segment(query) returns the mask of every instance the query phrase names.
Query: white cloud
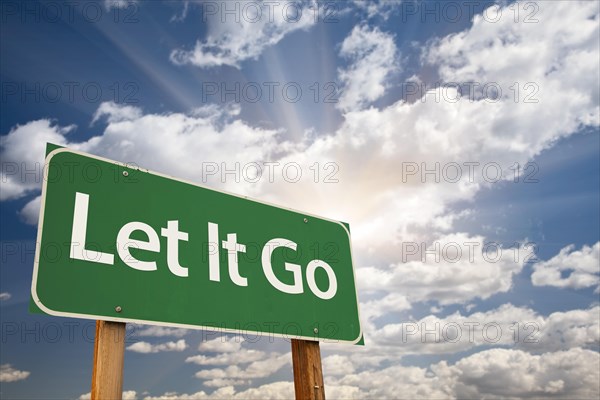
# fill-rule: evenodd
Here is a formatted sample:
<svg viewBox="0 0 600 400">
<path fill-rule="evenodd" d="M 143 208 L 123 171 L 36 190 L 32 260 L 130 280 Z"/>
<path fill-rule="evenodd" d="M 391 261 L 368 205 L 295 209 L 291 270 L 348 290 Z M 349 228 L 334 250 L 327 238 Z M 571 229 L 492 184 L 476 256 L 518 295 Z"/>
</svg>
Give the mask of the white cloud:
<svg viewBox="0 0 600 400">
<path fill-rule="evenodd" d="M 106 116 L 108 125 L 104 133 L 85 142 L 69 142 L 66 136 L 75 126 L 61 127 L 48 120 L 39 120 L 16 126 L 7 135 L 0 137 L 2 165 L 2 180 L 1 201 L 19 198 L 29 193 L 40 190 L 43 179 L 43 167 L 46 142 L 52 143 L 132 163 L 161 172 L 227 189 L 235 188 L 238 193 L 244 188 L 233 180 L 223 183 L 220 174 L 205 176 L 203 168 L 189 168 L 190 164 L 196 166 L 199 154 L 203 154 L 202 160 L 220 167 L 222 162 L 232 165 L 238 163 L 245 165 L 252 162 L 272 159 L 272 153 L 283 151 L 276 138 L 279 132 L 252 127 L 240 120 L 232 120 L 237 108 L 206 108 L 194 111 L 191 115 L 174 113 L 162 115 L 143 115 L 140 109 L 102 102 L 95 117 Z M 39 199 L 33 199 L 21 212 L 23 219 L 35 225 L 39 212 Z M 244 187 L 249 191 L 257 189 L 248 184 Z M 223 154 L 229 154 L 229 159 L 224 159 Z M 222 153 L 224 148 L 228 149 L 228 153 Z"/>
<path fill-rule="evenodd" d="M 198 379 L 209 380 L 224 379 L 245 380 L 269 377 L 283 367 L 283 366 L 291 364 L 291 353 L 281 354 L 274 353 L 267 359 L 253 362 L 243 368 L 236 365 L 231 365 L 225 368 L 205 369 L 198 371 L 195 375 Z"/>
<path fill-rule="evenodd" d="M 389 398 L 397 398 L 399 394 L 410 394 L 410 398 L 433 399 L 440 399 L 451 398 L 451 386 L 429 372 L 426 368 L 410 367 L 397 365 L 377 370 L 368 370 L 342 376 L 338 378 L 334 377 L 324 377 L 326 397 L 330 397 L 329 392 L 339 387 L 344 388 L 343 391 L 352 393 L 354 398 L 374 398 L 378 399 Z"/>
<path fill-rule="evenodd" d="M 237 336 L 233 337 L 225 336 L 221 336 L 210 340 L 202 341 L 197 349 L 202 352 L 229 353 L 233 353 L 237 352 L 241 350 L 241 346 L 244 341 L 244 338 Z"/>
<path fill-rule="evenodd" d="M 134 325 L 134 329 L 133 333 L 137 336 L 148 337 L 182 337 L 186 335 L 189 331 L 188 329 L 180 328 L 172 328 L 160 326 L 152 325 Z"/>
<path fill-rule="evenodd" d="M 226 365 L 243 364 L 257 361 L 265 359 L 267 356 L 266 352 L 250 349 L 240 349 L 234 352 L 221 353 L 214 356 L 198 355 L 186 358 L 186 362 L 194 363 L 200 365 Z"/>
<path fill-rule="evenodd" d="M 425 56 L 428 62 L 438 67 L 440 75 L 445 82 L 497 82 L 503 89 L 503 98 L 514 100 L 505 104 L 505 117 L 495 116 L 504 122 L 506 131 L 518 125 L 521 131 L 530 123 L 532 128 L 542 120 L 546 132 L 538 135 L 538 141 L 531 141 L 532 135 L 524 131 L 524 135 L 510 137 L 495 136 L 498 141 L 515 149 L 529 145 L 531 153 L 536 153 L 548 145 L 547 140 L 558 138 L 573 131 L 581 124 L 598 125 L 600 116 L 598 112 L 599 96 L 598 60 L 599 34 L 598 18 L 599 6 L 596 2 L 579 1 L 575 10 L 572 2 L 561 1 L 557 2 L 539 2 L 538 23 L 515 22 L 513 15 L 507 7 L 500 9 L 501 18 L 492 24 L 480 15 L 475 16 L 472 27 L 460 33 L 447 36 L 433 43 Z M 539 87 L 538 104 L 524 103 L 521 97 L 517 103 L 509 87 L 517 81 L 522 86 L 529 82 Z M 535 112 L 537 117 L 523 121 L 531 112 Z M 578 73 L 574 74 L 569 66 L 577 68 Z M 517 118 L 517 110 L 521 110 L 521 118 Z M 494 10 L 485 15 L 496 15 Z"/>
<path fill-rule="evenodd" d="M 249 381 L 242 380 L 228 379 L 213 379 L 202 382 L 204 385 L 210 387 L 219 387 L 217 388 L 226 387 L 237 386 L 244 385 L 249 383 Z"/>
<path fill-rule="evenodd" d="M 586 245 L 579 250 L 575 250 L 575 245 L 570 245 L 560 250 L 559 254 L 553 257 L 549 260 L 534 264 L 534 271 L 531 277 L 533 285 L 538 286 L 553 286 L 563 288 L 579 289 L 596 286 L 600 285 L 600 242 L 590 247 Z M 568 272 L 567 276 L 563 277 L 563 272 Z"/>
<path fill-rule="evenodd" d="M 134 120 L 140 118 L 142 114 L 140 109 L 134 106 L 124 105 L 118 105 L 113 102 L 102 102 L 94 114 L 93 119 L 91 123 L 93 124 L 99 120 L 103 117 L 107 117 L 107 121 L 110 123 L 115 123 L 125 121 L 129 121 Z"/>
<path fill-rule="evenodd" d="M 341 374 L 324 374 L 326 398 L 377 398 L 397 398 L 399 393 L 410 393 L 410 397 L 417 399 L 487 398 L 491 399 L 508 398 L 597 398 L 599 394 L 598 382 L 600 378 L 600 357 L 596 351 L 575 348 L 564 351 L 552 352 L 535 355 L 520 350 L 500 349 L 490 349 L 462 358 L 452 365 L 442 361 L 423 368 L 398 365 L 375 369 L 369 369 Z M 243 399 L 280 399 L 293 398 L 293 382 L 275 382 L 238 392 L 231 386 L 225 386 L 209 394 L 203 391 L 191 394 L 166 393 L 162 396 L 146 397 L 147 400 L 214 399 L 220 398 Z"/>
<path fill-rule="evenodd" d="M 381 17 L 385 20 L 387 20 L 392 12 L 401 4 L 401 0 L 371 0 L 367 1 L 363 0 L 354 0 L 353 4 L 360 10 L 366 12 L 367 18 L 373 18 L 377 16 Z"/>
<path fill-rule="evenodd" d="M 138 398 L 137 395 L 136 391 L 131 391 L 131 390 L 129 391 L 124 391 L 122 394 L 122 400 L 134 400 Z"/>
<path fill-rule="evenodd" d="M 430 306 L 430 312 L 433 314 L 438 314 L 442 312 L 443 311 L 443 307 L 432 306 L 431 308 Z"/>
<path fill-rule="evenodd" d="M 135 391 L 130 390 L 128 391 L 123 391 L 122 394 L 122 400 L 134 400 L 138 399 L 137 392 Z M 89 391 L 88 393 L 80 395 L 77 400 L 90 400 L 91 398 L 91 394 Z"/>
<path fill-rule="evenodd" d="M 547 317 L 542 319 L 540 326 L 539 342 L 535 343 L 527 343 L 526 337 L 521 336 L 520 347 L 532 351 L 550 351 L 567 349 L 577 347 L 588 347 L 592 348 L 600 344 L 600 307 L 596 306 L 587 310 L 572 310 L 564 312 L 556 312 L 551 314 Z M 528 333 L 532 333 L 532 329 L 527 329 Z"/>
<path fill-rule="evenodd" d="M 598 385 L 600 378 L 600 357 L 596 351 L 584 350 L 576 348 L 565 351 L 534 355 L 518 350 L 492 349 L 466 357 L 447 369 L 441 365 L 439 371 L 455 375 L 454 392 L 458 398 L 521 398 L 525 397 L 550 398 L 598 398 L 600 392 Z"/>
<path fill-rule="evenodd" d="M 363 107 L 383 96 L 388 85 L 387 81 L 392 73 L 399 70 L 397 63 L 397 49 L 392 35 L 381 31 L 377 28 L 372 29 L 367 26 L 355 26 L 349 36 L 342 42 L 340 55 L 350 60 L 350 65 L 338 71 L 338 75 L 344 86 L 338 105 L 343 110 L 355 110 Z"/>
<path fill-rule="evenodd" d="M 172 52 L 170 57 L 171 61 L 178 65 L 189 64 L 205 68 L 226 65 L 233 66 L 239 68 L 242 61 L 249 59 L 257 59 L 266 48 L 276 45 L 288 34 L 295 31 L 309 29 L 314 23 L 314 18 L 308 7 L 316 7 L 316 3 L 309 1 L 289 2 L 291 1 L 276 2 L 238 1 L 234 3 L 222 2 L 212 2 L 216 9 L 216 13 L 207 12 L 208 34 L 205 40 L 198 40 L 192 50 L 177 49 Z M 234 15 L 226 16 L 221 12 L 226 9 L 237 10 Z"/>
<path fill-rule="evenodd" d="M 599 324 L 600 306 L 584 310 L 573 310 L 565 312 L 556 312 L 545 317 L 528 308 L 514 306 L 510 304 L 505 304 L 496 309 L 467 315 L 456 312 L 442 318 L 430 315 L 417 321 L 411 320 L 401 323 L 389 323 L 368 335 L 374 346 L 383 346 L 381 352 L 389 351 L 396 346 L 395 352 L 402 354 L 435 354 L 454 353 L 482 346 L 492 347 L 497 346 L 514 346 L 530 352 L 543 352 L 561 350 L 577 347 L 592 347 L 600 344 L 600 328 Z"/>
<path fill-rule="evenodd" d="M 23 380 L 27 378 L 31 372 L 18 370 L 13 368 L 10 364 L 2 364 L 0 367 L 0 382 L 13 382 Z"/>
<path fill-rule="evenodd" d="M 19 213 L 19 215 L 24 222 L 31 225 L 37 225 L 39 220 L 39 215 L 41 204 L 41 196 L 37 196 L 27 203 Z"/>
<path fill-rule="evenodd" d="M 67 143 L 66 135 L 73 130 L 76 126 L 59 127 L 50 120 L 42 119 L 22 125 L 18 125 L 11 129 L 7 135 L 0 136 L 0 159 L 2 159 L 2 169 L 1 174 L 2 189 L 0 193 L 0 201 L 9 200 L 20 198 L 29 193 L 40 189 L 43 177 L 43 164 L 46 142 L 50 142 L 59 145 L 63 145 Z"/>
<path fill-rule="evenodd" d="M 135 4 L 138 3 L 138 0 L 104 0 L 104 5 L 106 10 L 108 11 L 113 8 L 118 9 L 122 9 L 130 7 Z"/>
<path fill-rule="evenodd" d="M 524 246 L 512 249 L 502 248 L 485 244 L 484 238 L 480 236 L 471 237 L 463 232 L 443 236 L 427 246 L 427 251 L 419 250 L 420 259 L 394 264 L 387 268 L 368 267 L 359 269 L 357 272 L 360 289 L 367 291 L 387 291 L 391 293 L 402 293 L 402 297 L 397 296 L 402 310 L 405 299 L 411 302 L 433 300 L 442 305 L 467 302 L 475 298 L 487 299 L 495 293 L 506 292 L 511 289 L 513 276 L 521 272 L 526 256 L 530 254 Z M 400 256 L 404 257 L 416 250 L 420 243 L 405 245 Z"/>
<path fill-rule="evenodd" d="M 322 364 L 323 372 L 324 376 L 341 376 L 354 373 L 355 372 L 355 368 L 353 364 L 350 360 L 348 356 L 338 355 L 332 355 L 326 357 L 322 359 Z"/>
<path fill-rule="evenodd" d="M 2 292 L 1 294 L 0 292 L 0 301 L 5 301 L 9 300 L 12 296 L 10 293 L 6 292 Z"/>
<path fill-rule="evenodd" d="M 255 388 L 251 388 L 240 392 L 236 392 L 233 386 L 225 386 L 209 394 L 203 391 L 189 394 L 165 393 L 164 395 L 155 397 L 145 397 L 144 400 L 206 400 L 221 399 L 244 400 L 256 399 L 257 400 L 271 400 L 294 399 L 294 390 L 292 382 L 273 382 Z"/>
<path fill-rule="evenodd" d="M 184 339 L 181 339 L 176 342 L 169 342 L 157 344 L 153 344 L 143 341 L 137 342 L 127 347 L 127 351 L 128 350 L 139 353 L 155 353 L 169 351 L 173 351 L 180 352 L 184 350 L 188 347 Z"/>
<path fill-rule="evenodd" d="M 492 349 L 480 352 L 461 359 L 452 366 L 445 361 L 430 365 L 428 368 L 408 367 L 397 365 L 378 370 L 369 370 L 336 378 L 326 377 L 325 387 L 329 397 L 329 391 L 339 390 L 355 398 L 396 398 L 399 393 L 410 393 L 412 398 L 424 399 L 437 398 L 487 398 L 491 399 L 508 398 L 597 398 L 599 394 L 598 382 L 600 378 L 600 356 L 594 351 L 576 348 L 565 351 L 532 355 L 521 350 Z"/>
<path fill-rule="evenodd" d="M 360 304 L 361 316 L 366 320 L 374 319 L 391 312 L 399 312 L 410 309 L 411 305 L 405 295 L 400 295 L 402 294 L 392 292 L 379 299 L 368 301 Z"/>
</svg>

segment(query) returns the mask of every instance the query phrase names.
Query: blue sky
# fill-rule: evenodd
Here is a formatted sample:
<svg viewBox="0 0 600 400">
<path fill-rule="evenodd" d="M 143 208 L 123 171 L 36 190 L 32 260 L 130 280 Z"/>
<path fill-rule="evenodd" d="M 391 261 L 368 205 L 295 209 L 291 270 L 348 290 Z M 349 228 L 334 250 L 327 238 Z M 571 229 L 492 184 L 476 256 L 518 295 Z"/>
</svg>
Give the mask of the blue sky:
<svg viewBox="0 0 600 400">
<path fill-rule="evenodd" d="M 85 398 L 89 392 L 93 349 L 93 321 L 31 315 L 28 309 L 45 143 L 51 142 L 222 189 L 350 223 L 365 346 L 321 345 L 327 398 L 496 398 L 517 397 L 597 398 L 600 390 L 600 270 L 599 3 L 587 1 L 492 2 L 403 2 L 253 2 L 81 1 L 73 3 L 2 1 L 0 78 L 2 83 L 0 119 L 2 174 L 0 197 L 2 264 L 0 271 L 1 350 L 0 391 L 2 398 Z M 125 398 L 284 398 L 293 396 L 290 345 L 284 339 L 237 340 L 217 333 L 130 325 L 125 362 L 124 384 Z M 223 168 L 279 162 L 272 181 L 264 174 L 258 182 L 221 173 Z M 292 163 L 301 167 L 302 178 L 295 183 L 282 171 Z M 206 176 L 208 165 L 220 167 L 218 174 Z M 458 325 L 463 331 L 457 340 L 450 332 Z"/>
</svg>

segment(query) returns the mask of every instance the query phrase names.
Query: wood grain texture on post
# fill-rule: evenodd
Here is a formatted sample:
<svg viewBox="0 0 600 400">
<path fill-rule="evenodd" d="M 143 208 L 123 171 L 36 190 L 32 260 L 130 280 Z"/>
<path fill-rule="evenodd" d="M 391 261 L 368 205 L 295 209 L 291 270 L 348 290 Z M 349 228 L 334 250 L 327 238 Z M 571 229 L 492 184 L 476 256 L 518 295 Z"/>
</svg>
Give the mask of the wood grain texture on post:
<svg viewBox="0 0 600 400">
<path fill-rule="evenodd" d="M 92 377 L 91 400 L 110 400 L 122 398 L 122 387 L 124 358 L 125 336 L 126 324 L 119 322 L 102 321 L 98 320 L 96 323 L 96 332 L 94 352 L 94 363 Z"/>
<path fill-rule="evenodd" d="M 291 344 L 292 350 L 295 395 L 297 400 L 325 400 L 325 395 L 319 342 L 293 339 Z"/>
</svg>

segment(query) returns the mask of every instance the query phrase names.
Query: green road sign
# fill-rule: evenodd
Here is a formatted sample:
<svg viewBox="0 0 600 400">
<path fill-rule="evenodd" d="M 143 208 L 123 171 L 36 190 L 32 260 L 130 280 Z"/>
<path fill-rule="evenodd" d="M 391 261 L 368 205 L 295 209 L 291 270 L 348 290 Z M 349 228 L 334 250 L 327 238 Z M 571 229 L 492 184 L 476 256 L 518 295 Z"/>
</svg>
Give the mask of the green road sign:
<svg viewBox="0 0 600 400">
<path fill-rule="evenodd" d="M 348 226 L 342 223 L 207 188 L 188 182 L 64 148 L 55 148 L 47 156 L 32 287 L 32 302 L 44 313 L 60 316 L 198 328 L 319 340 L 359 343 L 361 334 Z"/>
</svg>

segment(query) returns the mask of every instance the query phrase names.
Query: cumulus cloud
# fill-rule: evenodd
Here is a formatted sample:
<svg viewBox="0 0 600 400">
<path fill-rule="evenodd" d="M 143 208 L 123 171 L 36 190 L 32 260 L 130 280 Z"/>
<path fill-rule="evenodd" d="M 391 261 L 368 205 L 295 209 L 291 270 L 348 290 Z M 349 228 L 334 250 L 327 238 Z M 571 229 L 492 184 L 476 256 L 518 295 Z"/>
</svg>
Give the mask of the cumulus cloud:
<svg viewBox="0 0 600 400">
<path fill-rule="evenodd" d="M 356 398 L 396 398 L 399 393 L 410 393 L 410 398 L 420 398 L 435 399 L 452 397 L 451 387 L 429 372 L 427 368 L 409 367 L 397 365 L 376 370 L 370 369 L 352 374 L 348 374 L 338 378 L 325 377 L 325 385 L 326 395 L 334 388 L 342 387 L 344 392 L 353 392 L 357 394 Z"/>
<path fill-rule="evenodd" d="M 128 390 L 130 391 L 123 391 L 122 394 L 122 400 L 135 400 L 139 398 L 136 391 Z M 79 400 L 90 400 L 91 398 L 91 393 L 85 393 L 87 394 L 83 394 L 78 397 Z"/>
<path fill-rule="evenodd" d="M 600 378 L 600 357 L 596 351 L 584 350 L 575 348 L 564 351 L 534 355 L 518 350 L 492 349 L 464 358 L 451 367 L 440 366 L 439 373 L 451 373 L 455 378 L 454 387 L 456 398 L 503 398 L 512 397 L 517 398 L 528 397 L 561 398 L 597 398 L 600 393 L 598 386 Z"/>
<path fill-rule="evenodd" d="M 182 400 L 186 399 L 195 400 L 203 400 L 226 399 L 238 400 L 257 399 L 271 400 L 292 399 L 294 396 L 293 382 L 275 382 L 259 386 L 259 387 L 237 392 L 233 386 L 225 386 L 211 393 L 207 393 L 203 391 L 188 394 L 168 393 L 156 397 L 150 396 L 144 398 L 144 400 Z"/>
<path fill-rule="evenodd" d="M 229 353 L 234 353 L 240 351 L 245 338 L 238 336 L 234 337 L 222 336 L 210 340 L 202 341 L 199 345 L 198 350 L 202 352 Z"/>
<path fill-rule="evenodd" d="M 551 352 L 535 355 L 521 350 L 507 349 L 489 349 L 464 357 L 453 364 L 443 361 L 424 367 L 395 365 L 383 368 L 368 368 L 353 372 L 349 370 L 339 374 L 324 374 L 326 398 L 397 398 L 399 393 L 410 393 L 410 397 L 422 399 L 485 398 L 495 399 L 506 398 L 597 398 L 600 392 L 597 384 L 600 378 L 600 357 L 596 351 L 576 348 L 563 351 Z M 238 392 L 233 386 L 224 386 L 210 393 L 203 391 L 188 394 L 168 393 L 154 397 L 144 397 L 148 400 L 213 399 L 223 398 L 240 399 L 276 399 L 293 398 L 293 382 L 275 382 Z M 325 357 L 323 366 L 332 372 L 331 365 L 339 365 L 346 360 Z M 326 367 L 325 359 L 330 366 Z"/>
<path fill-rule="evenodd" d="M 21 217 L 22 221 L 28 224 L 32 225 L 36 225 L 39 220 L 39 215 L 41 204 L 41 196 L 36 196 L 24 206 L 22 210 L 19 211 L 19 216 Z"/>
<path fill-rule="evenodd" d="M 234 352 L 221 353 L 214 356 L 198 355 L 186 358 L 186 362 L 194 363 L 200 365 L 225 365 L 244 364 L 265 359 L 267 355 L 265 352 L 257 350 L 247 349 L 241 349 Z"/>
<path fill-rule="evenodd" d="M 208 26 L 208 32 L 206 40 L 198 40 L 193 48 L 188 50 L 180 48 L 173 51 L 170 56 L 171 61 L 178 65 L 188 64 L 205 68 L 227 65 L 239 68 L 242 61 L 250 59 L 257 59 L 266 48 L 276 45 L 287 35 L 298 30 L 305 30 L 314 25 L 314 18 L 308 7 L 318 7 L 314 1 L 278 2 L 239 1 L 234 3 L 222 2 L 211 2 L 211 8 L 204 8 Z M 227 10 L 234 10 L 235 16 L 222 14 Z"/>
<path fill-rule="evenodd" d="M 396 398 L 398 393 L 410 393 L 412 398 L 521 398 L 525 397 L 544 398 L 596 398 L 599 393 L 598 387 L 600 360 L 597 352 L 578 348 L 563 351 L 533 355 L 520 350 L 492 349 L 480 352 L 461 359 L 452 366 L 445 361 L 430 365 L 428 368 L 396 366 L 375 370 L 369 370 L 343 376 L 339 378 L 326 378 L 325 387 L 327 391 L 337 388 L 345 393 L 357 396 L 353 398 Z"/>
<path fill-rule="evenodd" d="M 387 314 L 395 312 L 399 312 L 411 309 L 411 305 L 406 296 L 392 292 L 379 299 L 370 300 L 360 304 L 361 316 L 364 321 L 370 321 Z M 382 288 L 380 285 L 378 288 Z"/>
<path fill-rule="evenodd" d="M 186 335 L 189 331 L 188 329 L 180 328 L 173 328 L 160 326 L 150 325 L 134 325 L 134 334 L 138 336 L 147 337 L 182 337 Z"/>
<path fill-rule="evenodd" d="M 540 326 L 539 341 L 528 342 L 527 337 L 521 336 L 522 340 L 519 342 L 519 346 L 530 351 L 549 351 L 562 350 L 577 347 L 587 347 L 592 348 L 597 347 L 600 343 L 600 327 L 599 323 L 600 307 L 597 306 L 586 310 L 572 310 L 564 312 L 556 312 L 541 320 Z M 532 332 L 531 329 L 527 329 L 528 334 Z"/>
<path fill-rule="evenodd" d="M 397 63 L 397 49 L 392 35 L 381 31 L 377 28 L 370 28 L 366 26 L 355 26 L 348 37 L 342 42 L 340 53 L 342 57 L 350 60 L 350 66 L 339 70 L 339 77 L 343 84 L 343 93 L 339 100 L 338 106 L 343 110 L 359 109 L 383 96 L 387 85 L 387 81 L 392 73 L 399 70 Z"/>
<path fill-rule="evenodd" d="M 538 286 L 551 286 L 563 288 L 579 289 L 596 286 L 598 291 L 600 280 L 600 242 L 595 243 L 592 247 L 585 245 L 579 250 L 575 250 L 575 245 L 570 245 L 560 250 L 559 254 L 553 257 L 549 260 L 537 263 L 533 267 L 534 271 L 531 277 L 533 285 Z M 562 275 L 567 272 L 566 276 Z"/>
<path fill-rule="evenodd" d="M 237 336 L 233 338 L 223 336 L 205 342 L 201 342 L 198 349 L 203 352 L 219 353 L 211 356 L 202 354 L 186 358 L 185 362 L 205 366 L 228 366 L 223 368 L 206 369 L 196 372 L 195 377 L 204 380 L 204 385 L 211 387 L 232 387 L 251 383 L 252 379 L 268 377 L 280 369 L 291 361 L 291 354 L 269 353 L 259 350 L 242 348 L 243 338 Z M 248 364 L 242 368 L 242 364 Z"/>
<path fill-rule="evenodd" d="M 197 378 L 215 383 L 219 380 L 233 379 L 234 380 L 248 380 L 269 377 L 286 365 L 291 365 L 291 353 L 280 354 L 274 353 L 267 359 L 252 362 L 243 368 L 236 365 L 231 365 L 225 368 L 204 369 L 199 371 L 195 374 Z"/>
<path fill-rule="evenodd" d="M 350 360 L 348 356 L 340 355 L 332 355 L 326 357 L 322 359 L 322 364 L 323 372 L 324 376 L 341 376 L 354 373 L 355 372 L 355 368 L 353 364 Z"/>
<path fill-rule="evenodd" d="M 175 342 L 171 341 L 166 343 L 154 344 L 142 341 L 134 343 L 126 348 L 128 350 L 139 353 L 156 353 L 160 352 L 173 351 L 180 352 L 185 350 L 188 346 L 183 338 Z"/>
<path fill-rule="evenodd" d="M 365 0 L 354 0 L 353 5 L 357 7 L 357 9 L 367 13 L 366 14 L 367 18 L 373 18 L 378 16 L 386 20 L 388 19 L 390 15 L 394 10 L 400 6 L 401 1 L 377 0 L 363 1 Z"/>
<path fill-rule="evenodd" d="M 481 15 L 475 15 L 472 27 L 465 31 L 450 35 L 433 42 L 425 54 L 426 61 L 437 67 L 441 78 L 446 82 L 493 82 L 501 85 L 503 99 L 515 98 L 508 88 L 516 82 L 521 84 L 532 83 L 539 89 L 538 103 L 524 103 L 522 98 L 505 105 L 510 112 L 500 120 L 508 125 L 506 129 L 519 125 L 523 130 L 527 121 L 515 118 L 517 109 L 525 110 L 523 116 L 535 111 L 538 118 L 528 119 L 532 125 L 543 119 L 547 131 L 538 137 L 543 140 L 533 144 L 529 151 L 538 152 L 547 145 L 545 141 L 551 138 L 556 139 L 576 129 L 580 125 L 598 125 L 599 79 L 596 73 L 599 67 L 597 52 L 599 44 L 598 3 L 577 2 L 577 9 L 572 11 L 570 2 L 540 3 L 538 17 L 541 23 L 516 23 L 507 8 L 500 8 L 500 12 L 490 11 L 488 15 L 502 15 L 492 24 Z M 515 149 L 527 144 L 528 135 L 511 137 L 495 136 L 499 141 Z M 578 74 L 573 74 L 568 65 L 577 65 Z"/>
<path fill-rule="evenodd" d="M 479 190 L 493 186 L 495 182 L 514 179 L 514 164 L 523 165 L 562 138 L 578 132 L 581 126 L 598 126 L 598 84 L 596 71 L 600 68 L 597 58 L 598 38 L 598 4 L 583 2 L 575 12 L 565 3 L 540 3 L 546 24 L 515 23 L 511 13 L 505 8 L 500 22 L 493 24 L 477 19 L 472 27 L 460 33 L 429 43 L 425 50 L 423 62 L 436 70 L 444 82 L 497 82 L 504 90 L 503 95 L 492 101 L 477 94 L 472 97 L 460 96 L 458 89 L 437 87 L 412 104 L 401 100 L 387 107 L 355 110 L 344 114 L 344 121 L 334 135 L 319 137 L 300 154 L 293 154 L 283 159 L 302 163 L 334 160 L 339 168 L 339 183 L 333 187 L 300 185 L 294 196 L 285 197 L 295 208 L 317 203 L 317 199 L 326 199 L 329 204 L 319 203 L 319 212 L 344 219 L 360 228 L 353 230 L 358 257 L 381 262 L 398 258 L 398 248 L 403 241 L 433 240 L 430 236 L 449 231 L 460 214 L 450 211 L 450 205 L 460 201 L 471 201 Z M 515 102 L 509 87 L 516 82 L 536 84 L 538 103 Z M 587 71 L 584 79 L 574 76 L 570 69 L 580 65 Z M 544 41 L 544 57 L 538 57 L 539 41 Z M 520 38 L 518 49 L 513 45 L 512 36 Z M 360 211 L 356 210 L 356 203 L 361 204 Z"/>
<path fill-rule="evenodd" d="M 490 246 L 481 235 L 472 237 L 463 233 L 444 235 L 425 248 L 420 248 L 420 243 L 404 243 L 400 256 L 404 257 L 419 252 L 420 259 L 394 264 L 386 268 L 368 267 L 362 268 L 357 271 L 360 288 L 366 291 L 386 291 L 392 293 L 402 293 L 404 296 L 395 296 L 396 309 L 400 310 L 405 307 L 405 301 L 413 302 L 433 300 L 443 305 L 457 303 L 465 303 L 474 298 L 485 299 L 496 293 L 509 291 L 512 286 L 512 277 L 521 272 L 528 253 L 525 245 L 515 248 L 502 248 L 497 245 Z M 368 303 L 367 310 L 373 306 Z"/>
<path fill-rule="evenodd" d="M 203 384 L 208 387 L 216 387 L 220 388 L 225 387 L 230 387 L 244 385 L 249 383 L 250 382 L 245 380 L 227 379 L 212 379 L 210 380 L 204 381 Z"/>
<path fill-rule="evenodd" d="M 390 323 L 371 333 L 369 337 L 375 346 L 383 346 L 382 352 L 389 351 L 391 347 L 397 346 L 396 352 L 403 354 L 439 354 L 460 352 L 483 346 L 512 346 L 534 353 L 562 350 L 577 347 L 592 347 L 600 345 L 600 328 L 598 324 L 599 306 L 584 310 L 573 310 L 565 312 L 556 312 L 545 317 L 526 307 L 517 307 L 511 304 L 505 304 L 496 309 L 467 315 L 456 312 L 442 318 L 432 315 L 427 316 L 417 321 L 409 321 L 401 323 Z"/>
<path fill-rule="evenodd" d="M 102 102 L 94 114 L 93 118 L 91 123 L 93 124 L 97 121 L 104 117 L 105 117 L 109 123 L 113 123 L 125 121 L 130 121 L 141 117 L 141 110 L 135 106 L 123 105 L 118 105 L 113 102 Z"/>
<path fill-rule="evenodd" d="M 18 125 L 11 129 L 8 134 L 0 136 L 0 157 L 2 161 L 1 179 L 2 187 L 0 194 L 0 201 L 9 200 L 20 198 L 33 191 L 39 191 L 43 177 L 43 164 L 46 142 L 50 142 L 59 145 L 65 145 L 67 141 L 66 135 L 75 129 L 74 125 L 63 127 L 57 126 L 53 121 L 45 119 L 30 122 L 23 125 Z"/>
<path fill-rule="evenodd" d="M 0 367 L 0 382 L 13 382 L 23 380 L 27 378 L 31 372 L 18 370 L 14 368 L 9 364 L 2 364 Z"/>
<path fill-rule="evenodd" d="M 252 185 L 237 185 L 234 179 L 224 183 L 219 174 L 208 176 L 202 168 L 189 168 L 190 164 L 196 166 L 199 154 L 203 154 L 202 160 L 219 166 L 223 163 L 230 165 L 240 163 L 244 165 L 257 161 L 270 160 L 275 152 L 285 151 L 277 140 L 278 131 L 255 128 L 240 120 L 232 120 L 236 108 L 219 109 L 210 107 L 196 110 L 189 115 L 176 113 L 161 115 L 143 114 L 141 109 L 102 102 L 96 115 L 105 117 L 108 124 L 103 134 L 84 142 L 68 141 L 67 135 L 75 126 L 61 127 L 48 120 L 39 120 L 16 126 L 8 134 L 0 138 L 2 163 L 2 201 L 19 198 L 33 191 L 39 191 L 43 180 L 43 166 L 46 142 L 57 144 L 138 165 L 201 183 L 207 182 L 225 189 L 250 190 Z M 39 210 L 39 199 L 33 199 L 20 214 L 27 222 L 36 223 Z M 228 149 L 227 153 L 222 152 L 224 148 Z M 229 159 L 223 158 L 228 153 Z"/>
</svg>

